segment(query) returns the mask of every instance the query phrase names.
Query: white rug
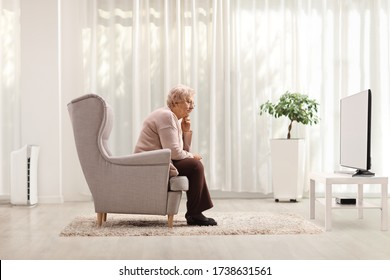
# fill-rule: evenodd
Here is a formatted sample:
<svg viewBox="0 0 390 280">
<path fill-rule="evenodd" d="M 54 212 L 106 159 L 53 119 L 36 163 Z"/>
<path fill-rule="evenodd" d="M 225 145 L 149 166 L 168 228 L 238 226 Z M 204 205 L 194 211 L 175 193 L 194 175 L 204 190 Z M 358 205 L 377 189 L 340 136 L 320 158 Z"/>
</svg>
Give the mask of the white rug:
<svg viewBox="0 0 390 280">
<path fill-rule="evenodd" d="M 107 220 L 102 227 L 96 227 L 96 215 L 76 217 L 59 235 L 65 237 L 74 236 L 179 236 L 202 235 L 260 235 L 291 234 L 315 234 L 322 233 L 324 230 L 306 219 L 298 215 L 287 213 L 255 212 L 233 212 L 231 213 L 212 213 L 212 217 L 218 222 L 218 226 L 208 227 L 188 226 L 184 217 L 180 215 L 175 216 L 173 228 L 171 229 L 167 227 L 167 217 L 161 216 L 138 215 L 118 214 L 108 214 Z"/>
</svg>

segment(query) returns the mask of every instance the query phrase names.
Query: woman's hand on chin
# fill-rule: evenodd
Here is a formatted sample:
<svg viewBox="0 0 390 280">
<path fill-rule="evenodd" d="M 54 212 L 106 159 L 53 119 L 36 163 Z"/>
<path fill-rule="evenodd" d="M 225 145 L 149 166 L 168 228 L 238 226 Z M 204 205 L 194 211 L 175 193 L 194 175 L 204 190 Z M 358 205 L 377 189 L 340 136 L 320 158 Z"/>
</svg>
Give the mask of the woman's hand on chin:
<svg viewBox="0 0 390 280">
<path fill-rule="evenodd" d="M 190 117 L 188 116 L 184 116 L 186 117 L 183 117 L 181 124 L 181 128 L 183 132 L 189 132 L 191 128 L 191 124 Z"/>
</svg>

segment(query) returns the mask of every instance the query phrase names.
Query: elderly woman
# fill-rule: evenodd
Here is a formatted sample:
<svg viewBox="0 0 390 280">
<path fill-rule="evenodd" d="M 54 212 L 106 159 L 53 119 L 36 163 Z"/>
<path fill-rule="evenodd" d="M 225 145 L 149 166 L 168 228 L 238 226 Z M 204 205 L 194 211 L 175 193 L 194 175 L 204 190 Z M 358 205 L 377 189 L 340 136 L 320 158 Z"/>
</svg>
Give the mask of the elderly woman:
<svg viewBox="0 0 390 280">
<path fill-rule="evenodd" d="M 135 153 L 140 152 L 167 148 L 171 150 L 171 157 L 173 165 L 171 165 L 170 176 L 176 176 L 179 174 L 188 178 L 189 182 L 189 190 L 186 192 L 187 196 L 187 211 L 185 215 L 188 225 L 211 226 L 218 225 L 214 219 L 205 217 L 202 212 L 213 207 L 205 178 L 203 165 L 201 162 L 202 157 L 198 154 L 191 153 L 190 150 L 192 135 L 190 120 L 189 116 L 194 108 L 194 90 L 186 86 L 178 85 L 170 90 L 167 100 L 167 107 L 160 108 L 152 112 L 145 120 L 137 143 L 135 149 Z"/>
</svg>

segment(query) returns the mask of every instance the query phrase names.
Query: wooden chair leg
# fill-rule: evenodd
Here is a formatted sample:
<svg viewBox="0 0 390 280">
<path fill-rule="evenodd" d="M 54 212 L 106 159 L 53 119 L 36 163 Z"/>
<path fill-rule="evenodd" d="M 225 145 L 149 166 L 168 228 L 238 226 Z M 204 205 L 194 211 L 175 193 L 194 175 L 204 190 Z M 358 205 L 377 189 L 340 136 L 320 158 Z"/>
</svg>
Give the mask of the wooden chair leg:
<svg viewBox="0 0 390 280">
<path fill-rule="evenodd" d="M 107 213 L 103 213 L 103 222 L 106 222 L 107 220 Z"/>
<path fill-rule="evenodd" d="M 102 226 L 103 219 L 104 213 L 97 213 L 97 225 L 98 227 Z"/>
<path fill-rule="evenodd" d="M 172 214 L 168 214 L 168 227 L 171 228 L 173 227 L 173 221 L 174 215 Z"/>
</svg>

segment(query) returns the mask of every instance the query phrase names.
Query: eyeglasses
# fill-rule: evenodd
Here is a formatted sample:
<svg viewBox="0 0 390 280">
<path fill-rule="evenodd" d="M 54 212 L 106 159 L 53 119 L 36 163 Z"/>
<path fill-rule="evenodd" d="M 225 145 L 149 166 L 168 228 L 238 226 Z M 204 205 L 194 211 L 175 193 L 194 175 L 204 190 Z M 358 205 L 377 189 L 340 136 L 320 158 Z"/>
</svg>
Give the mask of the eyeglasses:
<svg viewBox="0 0 390 280">
<path fill-rule="evenodd" d="M 185 101 L 190 107 L 195 108 L 195 106 L 194 101 Z"/>
<path fill-rule="evenodd" d="M 195 106 L 194 101 L 190 100 L 186 100 L 178 103 L 177 104 L 181 103 L 185 103 L 189 105 L 190 107 L 195 108 Z"/>
</svg>

